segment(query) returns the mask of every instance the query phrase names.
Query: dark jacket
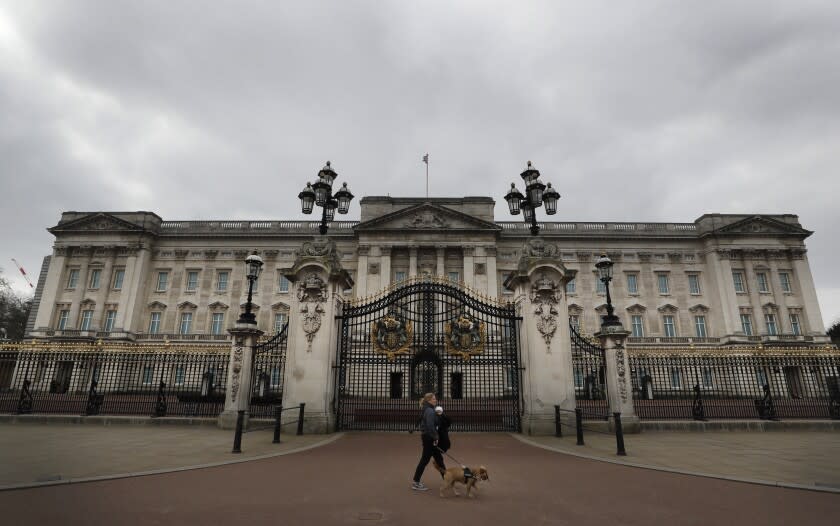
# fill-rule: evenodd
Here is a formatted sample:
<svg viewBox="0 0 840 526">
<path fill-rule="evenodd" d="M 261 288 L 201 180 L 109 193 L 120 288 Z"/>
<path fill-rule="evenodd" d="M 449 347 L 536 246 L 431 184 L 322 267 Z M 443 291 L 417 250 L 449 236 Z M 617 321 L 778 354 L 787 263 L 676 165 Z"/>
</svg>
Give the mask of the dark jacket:
<svg viewBox="0 0 840 526">
<path fill-rule="evenodd" d="M 427 402 L 424 402 L 423 411 L 420 423 L 420 428 L 422 435 L 432 438 L 434 440 L 438 440 L 437 421 L 437 416 L 433 406 Z"/>
<path fill-rule="evenodd" d="M 451 421 L 446 414 L 437 415 L 437 425 L 439 437 L 439 447 L 444 451 L 448 450 L 451 445 L 449 438 L 448 432 L 451 425 Z"/>
</svg>

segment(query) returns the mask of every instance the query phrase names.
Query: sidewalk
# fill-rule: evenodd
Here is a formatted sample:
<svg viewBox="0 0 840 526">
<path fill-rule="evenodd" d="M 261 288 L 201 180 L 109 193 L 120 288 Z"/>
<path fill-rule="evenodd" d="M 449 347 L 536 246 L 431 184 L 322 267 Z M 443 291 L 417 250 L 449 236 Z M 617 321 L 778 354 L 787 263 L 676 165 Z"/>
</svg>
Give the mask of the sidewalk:
<svg viewBox="0 0 840 526">
<path fill-rule="evenodd" d="M 517 436 L 523 442 L 555 451 L 591 458 L 682 473 L 769 484 L 840 491 L 840 432 L 808 431 L 747 432 L 741 431 L 682 432 L 651 431 L 624 435 L 627 456 L 616 456 L 616 441 L 614 435 L 591 432 L 584 433 L 585 446 L 577 446 L 574 434 L 562 438 Z"/>
<path fill-rule="evenodd" d="M 309 435 L 297 436 L 291 433 L 281 434 L 281 444 L 272 444 L 273 433 L 272 429 L 243 433 L 241 454 L 231 454 L 234 432 L 209 426 L 191 426 L 107 425 L 1 423 L 0 428 L 0 450 L 2 457 L 0 473 L 0 490 L 15 486 L 48 483 L 67 483 L 78 479 L 181 469 L 188 467 L 241 461 L 295 452 L 329 442 L 341 435 Z"/>
</svg>

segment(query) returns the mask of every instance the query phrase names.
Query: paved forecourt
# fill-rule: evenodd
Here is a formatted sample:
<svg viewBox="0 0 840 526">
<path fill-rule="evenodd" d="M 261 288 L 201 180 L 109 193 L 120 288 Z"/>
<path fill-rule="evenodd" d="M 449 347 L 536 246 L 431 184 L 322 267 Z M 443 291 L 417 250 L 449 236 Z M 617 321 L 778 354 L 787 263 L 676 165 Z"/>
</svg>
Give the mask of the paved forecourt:
<svg viewBox="0 0 840 526">
<path fill-rule="evenodd" d="M 131 478 L 0 492 L 5 519 L 14 524 L 112 524 L 116 519 L 122 524 L 236 524 L 355 524 L 361 522 L 387 524 L 631 524 L 646 525 L 655 524 L 835 524 L 840 510 L 840 494 L 773 487 L 634 468 L 579 458 L 532 446 L 506 434 L 454 434 L 452 455 L 471 465 L 483 464 L 489 469 L 490 483 L 481 485 L 476 499 L 437 497 L 439 476 L 429 468 L 423 480 L 433 489 L 425 493 L 409 490 L 410 479 L 420 451 L 418 435 L 352 432 L 321 446 L 293 454 L 216 467 Z M 104 435 L 111 429 L 98 429 Z"/>
</svg>

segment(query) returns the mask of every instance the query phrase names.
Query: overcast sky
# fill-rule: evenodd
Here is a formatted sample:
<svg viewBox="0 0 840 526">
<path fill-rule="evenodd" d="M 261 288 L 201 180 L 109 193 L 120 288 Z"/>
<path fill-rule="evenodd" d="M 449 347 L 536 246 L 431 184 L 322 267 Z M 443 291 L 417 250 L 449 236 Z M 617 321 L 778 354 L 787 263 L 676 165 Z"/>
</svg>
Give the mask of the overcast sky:
<svg viewBox="0 0 840 526">
<path fill-rule="evenodd" d="M 675 2 L 515 2 L 383 1 L 293 2 L 149 1 L 45 2 L 0 0 L 0 265 L 19 291 L 27 288 L 9 258 L 17 258 L 35 281 L 43 257 L 51 252 L 53 237 L 44 229 L 57 223 L 63 210 L 151 210 L 165 219 L 302 218 L 296 194 L 328 159 L 356 195 L 417 196 L 426 192 L 422 154 L 429 151 L 431 196 L 489 195 L 497 199 L 496 219 L 510 221 L 502 197 L 529 159 L 562 194 L 556 221 L 692 221 L 704 213 L 794 213 L 814 235 L 806 241 L 825 323 L 840 318 L 840 247 L 837 241 L 840 140 L 840 1 Z M 358 218 L 358 200 L 347 219 Z"/>
</svg>

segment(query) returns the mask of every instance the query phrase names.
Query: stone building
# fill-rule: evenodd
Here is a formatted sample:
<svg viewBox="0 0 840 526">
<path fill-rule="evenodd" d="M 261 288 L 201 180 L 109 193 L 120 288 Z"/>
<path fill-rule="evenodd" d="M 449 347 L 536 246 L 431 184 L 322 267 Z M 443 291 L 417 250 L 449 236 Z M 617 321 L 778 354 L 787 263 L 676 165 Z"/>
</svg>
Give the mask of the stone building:
<svg viewBox="0 0 840 526">
<path fill-rule="evenodd" d="M 627 345 L 676 345 L 725 346 L 729 344 L 823 344 L 827 342 L 804 241 L 810 234 L 793 215 L 707 214 L 690 223 L 544 222 L 538 238 L 546 257 L 554 259 L 575 276 L 566 286 L 569 319 L 583 333 L 596 333 L 606 304 L 603 286 L 596 278 L 594 262 L 603 251 L 615 262 L 611 294 L 617 313 L 631 334 Z M 226 340 L 247 296 L 243 259 L 255 249 L 266 262 L 253 297 L 259 327 L 270 334 L 287 322 L 293 289 L 283 270 L 292 267 L 301 244 L 317 235 L 318 221 L 253 220 L 165 221 L 152 212 L 64 212 L 58 224 L 48 229 L 56 238 L 52 254 L 44 260 L 28 334 L 32 338 L 198 341 Z M 513 299 L 513 292 L 504 286 L 507 275 L 515 269 L 530 231 L 523 222 L 494 220 L 494 199 L 487 197 L 441 198 L 398 198 L 373 196 L 361 199 L 361 221 L 332 222 L 327 236 L 336 244 L 341 266 L 353 279 L 345 296 L 364 299 L 407 279 L 425 276 L 440 276 L 483 296 L 505 302 Z"/>
</svg>

